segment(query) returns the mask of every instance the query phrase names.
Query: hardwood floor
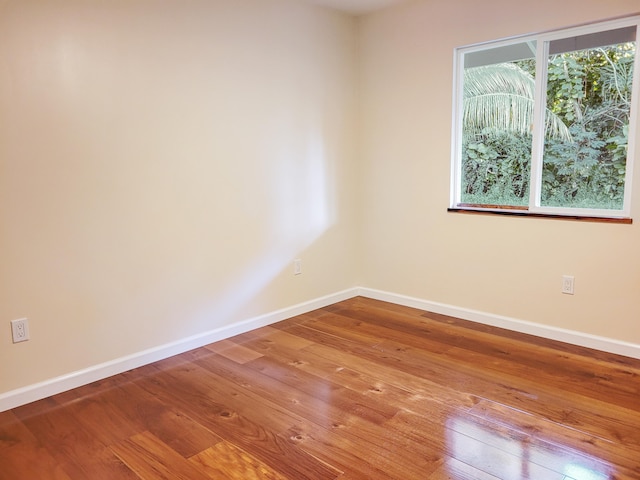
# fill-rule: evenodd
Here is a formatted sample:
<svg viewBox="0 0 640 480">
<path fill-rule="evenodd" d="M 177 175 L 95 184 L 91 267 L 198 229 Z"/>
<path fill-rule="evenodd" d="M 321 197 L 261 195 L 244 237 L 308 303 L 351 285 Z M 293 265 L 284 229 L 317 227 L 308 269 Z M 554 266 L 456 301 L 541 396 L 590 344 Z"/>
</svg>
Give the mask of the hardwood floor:
<svg viewBox="0 0 640 480">
<path fill-rule="evenodd" d="M 0 414 L 0 480 L 189 479 L 353 480 L 358 479 L 493 480 L 497 479 L 572 480 L 640 479 L 640 361 L 528 336 L 369 299 L 355 298 Z"/>
</svg>

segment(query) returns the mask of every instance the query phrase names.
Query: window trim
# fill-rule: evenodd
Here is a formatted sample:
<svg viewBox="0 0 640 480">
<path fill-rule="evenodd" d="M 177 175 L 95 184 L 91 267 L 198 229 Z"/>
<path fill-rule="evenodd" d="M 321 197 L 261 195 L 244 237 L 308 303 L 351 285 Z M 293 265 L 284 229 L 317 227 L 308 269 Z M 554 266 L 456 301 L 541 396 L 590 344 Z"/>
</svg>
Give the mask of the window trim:
<svg viewBox="0 0 640 480">
<path fill-rule="evenodd" d="M 532 214 L 532 216 L 631 219 L 631 206 L 632 184 L 638 137 L 637 125 L 640 107 L 640 15 L 634 15 L 554 30 L 516 36 L 454 48 L 454 61 L 452 133 L 452 145 L 450 199 L 450 211 L 465 210 L 502 213 L 511 212 L 518 215 Z M 636 26 L 636 53 L 632 84 L 632 98 L 630 114 L 623 205 L 621 210 L 554 207 L 540 205 L 542 182 L 542 171 L 544 140 L 544 117 L 543 113 L 546 108 L 546 90 L 548 54 L 551 41 L 632 26 Z M 470 205 L 461 201 L 462 171 L 462 133 L 464 66 L 465 55 L 472 53 L 524 42 L 535 42 L 537 46 L 536 58 L 535 100 L 531 162 L 529 202 L 527 207 L 491 206 Z"/>
</svg>

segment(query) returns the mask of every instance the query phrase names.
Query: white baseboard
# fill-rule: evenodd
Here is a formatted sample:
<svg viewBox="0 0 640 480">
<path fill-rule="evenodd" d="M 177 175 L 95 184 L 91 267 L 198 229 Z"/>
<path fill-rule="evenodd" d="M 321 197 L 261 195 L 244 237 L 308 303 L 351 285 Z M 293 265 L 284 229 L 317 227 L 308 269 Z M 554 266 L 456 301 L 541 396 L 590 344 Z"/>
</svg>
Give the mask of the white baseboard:
<svg viewBox="0 0 640 480">
<path fill-rule="evenodd" d="M 75 388 L 215 342 L 298 315 L 360 295 L 364 297 L 380 300 L 502 328 L 625 356 L 640 359 L 640 345 L 516 319 L 373 289 L 355 287 L 349 289 L 249 319 L 117 359 L 21 388 L 0 394 L 0 412 L 7 410 Z"/>
<path fill-rule="evenodd" d="M 609 338 L 592 335 L 576 331 L 549 326 L 536 323 L 488 313 L 454 306 L 383 291 L 366 288 L 359 288 L 359 295 L 366 297 L 433 312 L 510 330 L 546 338 L 628 357 L 640 359 L 640 345 Z"/>
<path fill-rule="evenodd" d="M 258 328 L 272 324 L 358 295 L 358 288 L 353 288 L 242 321 L 226 326 L 133 354 L 31 385 L 0 394 L 0 412 L 4 411 L 75 388 L 145 365 L 221 340 Z"/>
</svg>

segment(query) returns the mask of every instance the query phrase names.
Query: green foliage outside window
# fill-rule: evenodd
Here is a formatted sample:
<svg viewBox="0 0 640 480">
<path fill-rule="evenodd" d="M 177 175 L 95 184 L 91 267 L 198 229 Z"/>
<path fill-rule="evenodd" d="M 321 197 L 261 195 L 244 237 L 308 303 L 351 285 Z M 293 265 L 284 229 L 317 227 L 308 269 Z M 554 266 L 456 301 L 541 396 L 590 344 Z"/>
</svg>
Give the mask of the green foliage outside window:
<svg viewBox="0 0 640 480">
<path fill-rule="evenodd" d="M 635 43 L 624 43 L 615 46 L 558 54 L 550 57 L 548 67 L 545 145 L 542 167 L 542 205 L 565 207 L 622 209 L 624 192 L 633 64 L 635 53 Z M 462 178 L 461 199 L 463 203 L 518 206 L 528 204 L 532 137 L 534 86 L 532 60 L 465 68 L 463 101 Z"/>
</svg>

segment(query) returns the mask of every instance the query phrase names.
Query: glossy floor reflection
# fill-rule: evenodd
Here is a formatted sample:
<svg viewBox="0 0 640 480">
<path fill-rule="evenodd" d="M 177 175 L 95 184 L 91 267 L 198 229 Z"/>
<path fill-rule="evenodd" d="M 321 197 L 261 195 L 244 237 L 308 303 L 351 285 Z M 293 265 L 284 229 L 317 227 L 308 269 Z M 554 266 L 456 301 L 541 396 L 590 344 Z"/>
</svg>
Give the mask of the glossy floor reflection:
<svg viewBox="0 0 640 480">
<path fill-rule="evenodd" d="M 440 315 L 363 298 L 354 298 L 39 401 L 0 414 L 0 480 L 153 480 L 157 479 L 308 480 L 640 480 L 640 361 L 519 334 Z"/>
<path fill-rule="evenodd" d="M 503 480 L 608 480 L 612 478 L 610 465 L 591 455 L 566 447 L 552 444 L 528 435 L 515 433 L 515 430 L 507 430 L 496 425 L 492 428 L 484 426 L 464 418 L 452 418 L 447 421 L 447 441 L 455 458 Z"/>
</svg>

